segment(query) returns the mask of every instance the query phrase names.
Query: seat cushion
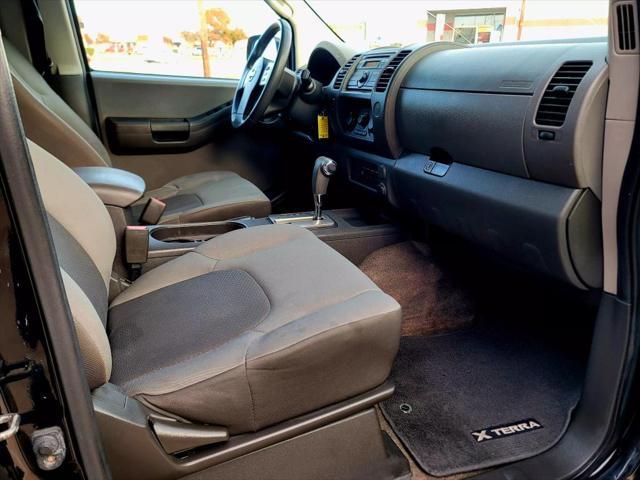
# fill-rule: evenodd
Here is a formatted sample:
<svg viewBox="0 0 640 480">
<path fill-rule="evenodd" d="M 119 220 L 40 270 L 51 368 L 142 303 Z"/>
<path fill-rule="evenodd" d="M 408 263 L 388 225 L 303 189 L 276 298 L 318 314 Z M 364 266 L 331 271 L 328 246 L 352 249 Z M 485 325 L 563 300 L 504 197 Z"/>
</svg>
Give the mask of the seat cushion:
<svg viewBox="0 0 640 480">
<path fill-rule="evenodd" d="M 148 272 L 111 303 L 107 328 L 112 351 L 113 363 L 111 381 L 153 409 L 180 419 L 229 427 L 231 434 L 252 431 L 351 397 L 384 383 L 398 348 L 400 325 L 400 307 L 352 264 L 306 230 L 291 226 L 275 225 L 238 230 L 210 240 L 192 252 Z"/>
<path fill-rule="evenodd" d="M 153 197 L 161 200 L 166 203 L 167 207 L 159 223 L 184 223 L 204 221 L 216 221 L 245 216 L 252 216 L 258 218 L 267 217 L 271 212 L 271 204 L 269 200 L 259 188 L 235 173 L 226 171 L 213 171 L 194 174 L 179 178 L 158 189 L 147 192 L 136 208 L 141 211 L 148 198 Z M 139 214 L 134 208 L 134 215 Z"/>
</svg>

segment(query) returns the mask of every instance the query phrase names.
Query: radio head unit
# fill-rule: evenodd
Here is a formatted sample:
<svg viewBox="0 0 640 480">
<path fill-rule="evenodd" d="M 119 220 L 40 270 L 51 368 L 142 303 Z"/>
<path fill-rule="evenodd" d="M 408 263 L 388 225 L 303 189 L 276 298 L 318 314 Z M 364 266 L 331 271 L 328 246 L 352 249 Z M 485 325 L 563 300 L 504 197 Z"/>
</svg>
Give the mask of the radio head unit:
<svg viewBox="0 0 640 480">
<path fill-rule="evenodd" d="M 329 86 L 324 89 L 329 112 L 329 120 L 338 140 L 361 149 L 390 157 L 398 157 L 402 150 L 398 147 L 392 150 L 387 129 L 394 128 L 394 114 L 385 115 L 386 109 L 392 113 L 399 86 L 402 77 L 395 73 L 406 64 L 406 59 L 422 46 L 408 46 L 404 48 L 392 47 L 380 48 L 355 55 L 338 70 Z M 389 89 L 392 84 L 396 85 L 397 89 Z M 398 143 L 394 139 L 394 146 Z"/>
<path fill-rule="evenodd" d="M 374 53 L 364 55 L 359 60 L 347 83 L 347 90 L 368 91 L 373 91 L 381 73 L 387 65 L 391 57 L 391 54 Z"/>
</svg>

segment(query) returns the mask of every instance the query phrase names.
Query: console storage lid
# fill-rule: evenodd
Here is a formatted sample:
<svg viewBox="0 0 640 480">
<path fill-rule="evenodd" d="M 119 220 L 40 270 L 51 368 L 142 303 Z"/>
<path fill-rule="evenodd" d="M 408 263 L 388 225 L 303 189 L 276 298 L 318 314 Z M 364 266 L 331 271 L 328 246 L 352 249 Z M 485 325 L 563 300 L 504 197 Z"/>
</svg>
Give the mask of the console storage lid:
<svg viewBox="0 0 640 480">
<path fill-rule="evenodd" d="M 125 208 L 140 199 L 143 195 L 146 189 L 145 181 L 139 176 L 127 171 L 110 167 L 80 167 L 73 169 L 98 195 L 105 205 L 115 206 Z"/>
</svg>

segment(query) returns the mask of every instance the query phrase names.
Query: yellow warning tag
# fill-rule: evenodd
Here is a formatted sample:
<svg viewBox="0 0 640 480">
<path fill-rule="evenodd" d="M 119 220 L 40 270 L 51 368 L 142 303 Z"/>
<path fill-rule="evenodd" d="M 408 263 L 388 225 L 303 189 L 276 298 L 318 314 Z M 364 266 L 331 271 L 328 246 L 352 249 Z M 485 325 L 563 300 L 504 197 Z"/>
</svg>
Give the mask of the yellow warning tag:
<svg viewBox="0 0 640 480">
<path fill-rule="evenodd" d="M 318 139 L 329 139 L 329 127 L 328 116 L 323 113 L 317 115 L 318 135 Z"/>
</svg>

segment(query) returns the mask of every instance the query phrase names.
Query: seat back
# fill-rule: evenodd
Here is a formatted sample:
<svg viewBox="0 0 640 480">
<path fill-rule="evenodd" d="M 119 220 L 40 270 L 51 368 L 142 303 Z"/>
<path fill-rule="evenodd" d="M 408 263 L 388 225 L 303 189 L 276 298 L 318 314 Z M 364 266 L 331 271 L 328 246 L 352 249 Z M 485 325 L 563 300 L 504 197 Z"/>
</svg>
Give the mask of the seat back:
<svg viewBox="0 0 640 480">
<path fill-rule="evenodd" d="M 85 166 L 112 166 L 106 149 L 97 136 L 91 129 L 63 100 L 50 86 L 26 58 L 3 36 L 3 41 L 12 76 L 13 84 L 25 131 L 28 137 L 66 164 L 72 167 Z"/>
<path fill-rule="evenodd" d="M 106 331 L 109 283 L 116 250 L 116 240 L 113 225 L 107 210 L 94 191 L 69 168 L 47 151 L 32 141 L 27 140 L 37 181 L 48 219 L 67 297 L 75 325 L 89 383 L 92 389 L 109 381 L 111 373 L 111 352 Z"/>
</svg>

